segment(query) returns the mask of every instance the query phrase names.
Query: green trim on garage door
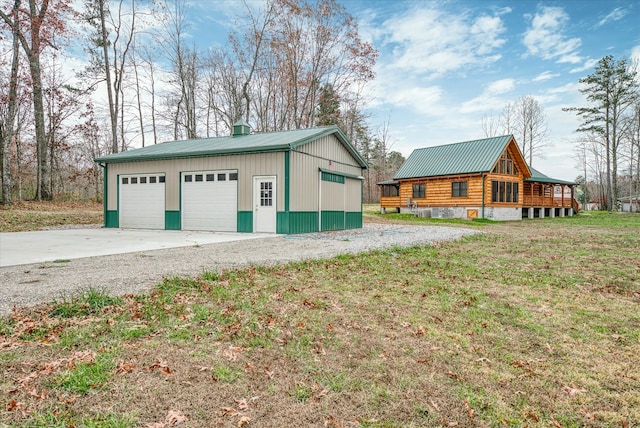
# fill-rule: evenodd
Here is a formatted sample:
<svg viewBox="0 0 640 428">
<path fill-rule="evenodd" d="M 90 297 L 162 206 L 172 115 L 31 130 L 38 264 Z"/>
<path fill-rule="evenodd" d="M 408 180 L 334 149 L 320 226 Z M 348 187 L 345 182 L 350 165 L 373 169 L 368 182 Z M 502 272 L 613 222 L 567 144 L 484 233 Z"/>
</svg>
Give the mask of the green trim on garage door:
<svg viewBox="0 0 640 428">
<path fill-rule="evenodd" d="M 336 174 L 323 171 L 321 173 L 321 179 L 324 181 L 339 183 L 344 184 L 345 182 L 345 177 L 341 175 Z"/>
<path fill-rule="evenodd" d="M 330 230 L 340 230 L 344 229 L 345 223 L 345 215 L 344 211 L 322 211 L 321 216 L 321 231 Z"/>
<path fill-rule="evenodd" d="M 277 227 L 276 232 L 279 234 L 295 234 L 317 232 L 318 230 L 318 212 L 277 212 Z"/>
<path fill-rule="evenodd" d="M 318 213 L 314 211 L 312 212 L 289 212 L 289 234 L 307 233 L 316 232 L 318 231 Z"/>
<path fill-rule="evenodd" d="M 165 211 L 165 230 L 181 230 L 181 211 Z"/>
<path fill-rule="evenodd" d="M 290 212 L 276 212 L 276 234 L 289 234 L 289 224 Z"/>
<path fill-rule="evenodd" d="M 253 233 L 253 211 L 237 211 L 237 232 L 242 233 Z"/>
<path fill-rule="evenodd" d="M 118 228 L 119 226 L 119 215 L 118 210 L 108 210 L 106 211 L 105 220 L 105 227 L 108 228 Z"/>
<path fill-rule="evenodd" d="M 362 228 L 363 225 L 362 212 L 346 212 L 345 215 L 345 228 L 347 229 L 351 229 Z"/>
</svg>

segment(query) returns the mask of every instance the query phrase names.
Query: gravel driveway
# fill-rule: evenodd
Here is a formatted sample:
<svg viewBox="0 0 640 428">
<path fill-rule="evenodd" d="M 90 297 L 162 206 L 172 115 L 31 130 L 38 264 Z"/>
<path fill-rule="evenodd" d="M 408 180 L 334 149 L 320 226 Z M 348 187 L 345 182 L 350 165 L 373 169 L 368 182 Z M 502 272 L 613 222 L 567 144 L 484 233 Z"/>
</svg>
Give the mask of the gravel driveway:
<svg viewBox="0 0 640 428">
<path fill-rule="evenodd" d="M 393 247 L 404 247 L 453 240 L 479 232 L 471 229 L 434 226 L 416 226 L 381 224 L 365 224 L 362 229 L 285 236 L 281 235 L 255 240 L 232 242 L 77 259 L 60 263 L 43 263 L 0 268 L 0 316 L 7 315 L 14 307 L 22 307 L 70 296 L 90 286 L 95 288 L 108 290 L 113 295 L 145 292 L 165 277 L 178 276 L 194 276 L 204 271 L 210 271 L 254 265 L 270 265 L 300 260 L 327 258 L 340 254 L 365 252 L 370 250 Z"/>
</svg>

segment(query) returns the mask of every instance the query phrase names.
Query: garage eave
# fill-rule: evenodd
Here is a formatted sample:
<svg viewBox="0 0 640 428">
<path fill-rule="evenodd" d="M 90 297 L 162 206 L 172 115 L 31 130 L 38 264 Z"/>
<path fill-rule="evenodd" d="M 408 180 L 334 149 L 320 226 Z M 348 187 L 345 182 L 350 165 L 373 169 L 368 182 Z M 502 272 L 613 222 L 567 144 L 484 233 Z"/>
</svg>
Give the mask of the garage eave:
<svg viewBox="0 0 640 428">
<path fill-rule="evenodd" d="M 218 150 L 214 151 L 208 150 L 177 154 L 151 154 L 147 155 L 136 154 L 132 152 L 131 156 L 103 157 L 94 159 L 94 162 L 105 164 L 110 163 L 122 163 L 146 161 L 161 160 L 183 159 L 221 156 L 225 156 L 237 154 L 248 154 L 259 153 L 280 152 L 290 150 L 289 144 L 277 146 L 271 146 L 267 148 L 259 149 L 252 148 L 250 149 L 236 149 Z M 129 152 L 120 152 L 124 154 Z"/>
</svg>

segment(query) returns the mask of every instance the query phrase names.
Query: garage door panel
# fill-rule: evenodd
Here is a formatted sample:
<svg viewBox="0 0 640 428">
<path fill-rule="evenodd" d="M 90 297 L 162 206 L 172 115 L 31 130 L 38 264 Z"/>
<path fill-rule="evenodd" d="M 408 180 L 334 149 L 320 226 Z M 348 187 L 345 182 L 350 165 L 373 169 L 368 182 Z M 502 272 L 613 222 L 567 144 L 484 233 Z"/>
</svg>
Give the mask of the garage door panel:
<svg viewBox="0 0 640 428">
<path fill-rule="evenodd" d="M 123 228 L 133 228 L 164 229 L 165 223 L 165 189 L 164 176 L 144 174 L 146 175 L 129 175 L 120 177 L 119 194 L 119 226 Z"/>
<path fill-rule="evenodd" d="M 181 183 L 182 187 L 182 229 L 187 230 L 204 230 L 237 232 L 237 171 L 203 171 L 182 173 Z"/>
</svg>

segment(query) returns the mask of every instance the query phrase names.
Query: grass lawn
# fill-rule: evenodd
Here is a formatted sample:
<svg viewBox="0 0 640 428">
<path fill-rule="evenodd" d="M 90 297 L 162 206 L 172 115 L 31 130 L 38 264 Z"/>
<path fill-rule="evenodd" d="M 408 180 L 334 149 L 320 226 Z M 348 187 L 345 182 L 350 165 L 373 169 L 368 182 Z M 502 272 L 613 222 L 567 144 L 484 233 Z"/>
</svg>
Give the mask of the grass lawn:
<svg viewBox="0 0 640 428">
<path fill-rule="evenodd" d="M 148 295 L 114 297 L 90 288 L 79 297 L 19 311 L 0 321 L 0 425 L 35 427 L 170 427 L 304 427 L 468 427 L 634 427 L 640 419 L 640 215 L 586 214 L 575 217 L 473 225 L 485 233 L 441 245 L 399 249 L 268 268 L 258 267 L 220 272 L 203 272 L 199 278 L 168 278 Z M 369 221 L 381 219 L 371 210 L 366 214 Z"/>
<path fill-rule="evenodd" d="M 98 203 L 46 202 L 23 201 L 8 207 L 0 205 L 0 232 L 15 232 L 37 230 L 67 225 L 78 225 L 103 224 L 103 205 Z"/>
</svg>

